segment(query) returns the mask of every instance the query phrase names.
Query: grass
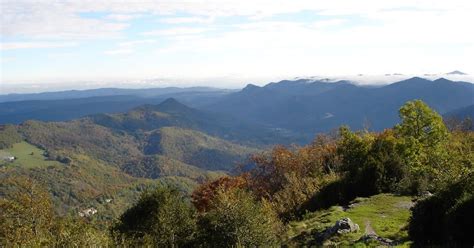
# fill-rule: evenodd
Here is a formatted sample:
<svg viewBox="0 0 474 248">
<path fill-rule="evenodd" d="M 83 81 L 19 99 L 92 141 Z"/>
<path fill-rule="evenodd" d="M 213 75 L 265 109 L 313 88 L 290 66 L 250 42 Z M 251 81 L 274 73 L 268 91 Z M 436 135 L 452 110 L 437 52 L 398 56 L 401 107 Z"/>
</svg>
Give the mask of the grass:
<svg viewBox="0 0 474 248">
<path fill-rule="evenodd" d="M 410 215 L 411 197 L 397 196 L 389 194 L 381 194 L 366 198 L 358 198 L 353 201 L 353 206 L 346 210 L 340 206 L 334 206 L 328 209 L 323 210 L 307 214 L 302 221 L 297 221 L 289 223 L 287 234 L 285 238 L 288 246 L 300 246 L 310 244 L 315 244 L 315 233 L 324 231 L 327 228 L 334 225 L 337 220 L 347 217 L 359 225 L 360 229 L 358 233 L 352 233 L 334 237 L 331 242 L 341 245 L 358 245 L 365 246 L 365 244 L 359 244 L 355 241 L 359 240 L 365 233 L 366 229 L 371 227 L 378 236 L 400 242 L 400 246 L 408 246 L 408 234 L 406 228 Z"/>
<path fill-rule="evenodd" d="M 48 160 L 44 155 L 44 150 L 39 149 L 39 148 L 28 143 L 24 141 L 14 144 L 12 148 L 0 150 L 0 157 L 7 156 L 14 156 L 15 160 L 11 162 L 4 161 L 0 161 L 0 164 L 8 166 L 19 166 L 29 168 L 45 167 L 49 166 L 60 165 L 61 163 L 57 161 Z"/>
</svg>

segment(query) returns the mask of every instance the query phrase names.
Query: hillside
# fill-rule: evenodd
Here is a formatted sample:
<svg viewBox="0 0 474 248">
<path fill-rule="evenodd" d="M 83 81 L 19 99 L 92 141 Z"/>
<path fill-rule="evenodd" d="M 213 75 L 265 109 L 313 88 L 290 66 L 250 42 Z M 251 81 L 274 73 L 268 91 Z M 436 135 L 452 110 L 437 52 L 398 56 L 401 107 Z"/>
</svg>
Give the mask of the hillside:
<svg viewBox="0 0 474 248">
<path fill-rule="evenodd" d="M 124 114 L 94 116 L 66 122 L 53 122 L 27 121 L 17 126 L 2 126 L 0 132 L 2 161 L 0 165 L 3 179 L 14 176 L 25 176 L 42 182 L 54 196 L 54 201 L 58 212 L 73 211 L 91 206 L 95 206 L 105 212 L 103 218 L 109 218 L 121 212 L 125 203 L 135 199 L 136 192 L 151 185 L 161 184 L 165 182 L 175 184 L 185 191 L 191 190 L 199 183 L 207 181 L 229 173 L 238 163 L 244 163 L 250 154 L 259 150 L 236 144 L 190 128 L 204 127 L 205 119 L 199 119 L 199 114 L 192 109 L 172 99 L 157 106 L 146 105 Z M 104 198 L 115 199 L 112 203 L 104 205 Z M 15 160 L 9 162 L 2 158 L 14 156 Z"/>
<path fill-rule="evenodd" d="M 247 155 L 258 150 L 238 145 L 197 131 L 175 127 L 158 128 L 145 132 L 141 129 L 139 133 L 120 132 L 91 122 L 87 119 L 68 122 L 49 123 L 32 121 L 22 124 L 18 129 L 28 142 L 46 150 L 49 158 L 60 160 L 72 154 L 85 154 L 97 160 L 118 168 L 127 166 L 130 173 L 130 164 L 141 165 L 136 161 L 141 161 L 148 156 L 160 155 L 207 170 L 230 170 L 238 162 L 243 162 Z"/>
<path fill-rule="evenodd" d="M 147 134 L 144 150 L 146 155 L 153 154 L 159 154 L 176 160 L 195 165 L 200 168 L 210 170 L 221 170 L 230 171 L 236 167 L 239 162 L 245 161 L 248 155 L 254 153 L 258 152 L 258 150 L 236 144 L 214 137 L 205 134 L 194 130 L 177 128 L 178 127 L 165 127 Z"/>
<path fill-rule="evenodd" d="M 285 242 L 288 247 L 296 247 L 320 245 L 329 246 L 352 246 L 357 244 L 362 245 L 369 243 L 373 246 L 386 245 L 409 246 L 408 239 L 407 227 L 410 215 L 410 208 L 413 204 L 410 197 L 402 196 L 396 196 L 388 194 L 381 194 L 366 198 L 358 198 L 352 202 L 349 206 L 333 206 L 326 210 L 322 210 L 307 214 L 302 221 L 296 221 L 289 223 L 289 227 L 285 238 Z M 357 232 L 345 234 L 336 234 L 325 240 L 320 237 L 325 230 L 333 225 L 342 218 L 349 218 L 360 227 Z M 382 243 L 376 240 L 364 239 L 364 235 L 374 235 L 392 242 L 386 243 Z"/>
<path fill-rule="evenodd" d="M 453 110 L 446 113 L 443 115 L 447 118 L 455 118 L 459 120 L 463 120 L 467 118 L 469 118 L 472 120 L 474 120 L 474 104 L 469 106 L 468 106 Z"/>
</svg>

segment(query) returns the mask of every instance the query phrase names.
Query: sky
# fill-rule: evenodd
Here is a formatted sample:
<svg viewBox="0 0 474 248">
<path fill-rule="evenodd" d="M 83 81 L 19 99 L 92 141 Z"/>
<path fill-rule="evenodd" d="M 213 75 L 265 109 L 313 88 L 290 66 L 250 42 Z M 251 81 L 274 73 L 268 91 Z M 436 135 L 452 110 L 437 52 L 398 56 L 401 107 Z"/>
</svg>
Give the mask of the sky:
<svg viewBox="0 0 474 248">
<path fill-rule="evenodd" d="M 31 89 L 35 87 L 80 87 L 104 84 L 135 86 L 154 84 L 158 86 L 181 85 L 208 85 L 218 87 L 238 87 L 251 82 L 267 82 L 274 79 L 303 76 L 370 75 L 392 73 L 415 74 L 435 74 L 458 70 L 474 75 L 474 33 L 471 28 L 474 21 L 474 1 L 470 0 L 382 0 L 323 0 L 229 0 L 207 1 L 188 0 L 184 1 L 157 0 L 0 0 L 0 90 Z"/>
</svg>

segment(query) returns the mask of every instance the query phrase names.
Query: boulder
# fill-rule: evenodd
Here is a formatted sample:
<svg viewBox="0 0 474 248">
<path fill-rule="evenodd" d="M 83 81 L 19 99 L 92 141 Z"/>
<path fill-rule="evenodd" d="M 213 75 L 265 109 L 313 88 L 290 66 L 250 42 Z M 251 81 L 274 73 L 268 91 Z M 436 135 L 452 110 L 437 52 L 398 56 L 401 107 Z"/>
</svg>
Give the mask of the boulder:
<svg viewBox="0 0 474 248">
<path fill-rule="evenodd" d="M 328 239 L 336 234 L 344 234 L 353 232 L 357 232 L 359 229 L 359 225 L 355 223 L 349 218 L 344 218 L 337 221 L 336 222 L 334 226 L 328 228 L 323 232 L 318 235 L 318 240 L 323 241 L 327 239 Z"/>
<path fill-rule="evenodd" d="M 337 221 L 335 225 L 332 228 L 336 230 L 334 231 L 340 234 L 341 234 L 353 232 L 357 232 L 359 229 L 359 225 L 353 222 L 352 221 L 350 218 L 344 218 L 342 219 Z"/>
</svg>

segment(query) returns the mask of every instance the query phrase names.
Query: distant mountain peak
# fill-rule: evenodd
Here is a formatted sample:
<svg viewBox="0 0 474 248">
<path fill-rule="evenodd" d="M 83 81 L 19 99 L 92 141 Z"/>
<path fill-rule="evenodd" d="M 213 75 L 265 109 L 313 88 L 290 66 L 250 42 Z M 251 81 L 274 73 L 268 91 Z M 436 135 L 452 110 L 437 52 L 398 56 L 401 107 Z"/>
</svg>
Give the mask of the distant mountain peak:
<svg viewBox="0 0 474 248">
<path fill-rule="evenodd" d="M 440 83 L 450 83 L 454 82 L 450 80 L 442 77 L 440 78 L 439 78 L 433 81 L 433 82 Z"/>
<path fill-rule="evenodd" d="M 430 82 L 430 80 L 428 79 L 416 76 L 405 80 L 400 81 L 403 82 L 413 82 L 411 83 L 416 82 Z"/>
<path fill-rule="evenodd" d="M 166 112 L 164 113 L 173 112 L 180 112 L 189 111 L 192 109 L 173 98 L 169 98 L 156 105 L 150 104 L 145 104 L 137 107 L 132 110 L 144 111 L 146 112 L 151 111 Z"/>
<path fill-rule="evenodd" d="M 247 84 L 246 87 L 243 88 L 242 91 L 249 91 L 261 88 L 261 87 L 258 86 L 253 84 Z"/>
<path fill-rule="evenodd" d="M 187 106 L 183 104 L 174 98 L 169 98 L 157 105 L 157 109 L 161 111 L 178 110 L 187 110 L 191 109 Z"/>
<path fill-rule="evenodd" d="M 174 98 L 167 98 L 167 99 L 160 103 L 158 106 L 165 106 L 172 105 L 170 106 L 179 105 L 183 105 L 183 104 L 179 102 L 179 101 Z"/>
<path fill-rule="evenodd" d="M 446 75 L 467 75 L 469 74 L 456 70 L 451 72 L 446 73 Z"/>
</svg>

